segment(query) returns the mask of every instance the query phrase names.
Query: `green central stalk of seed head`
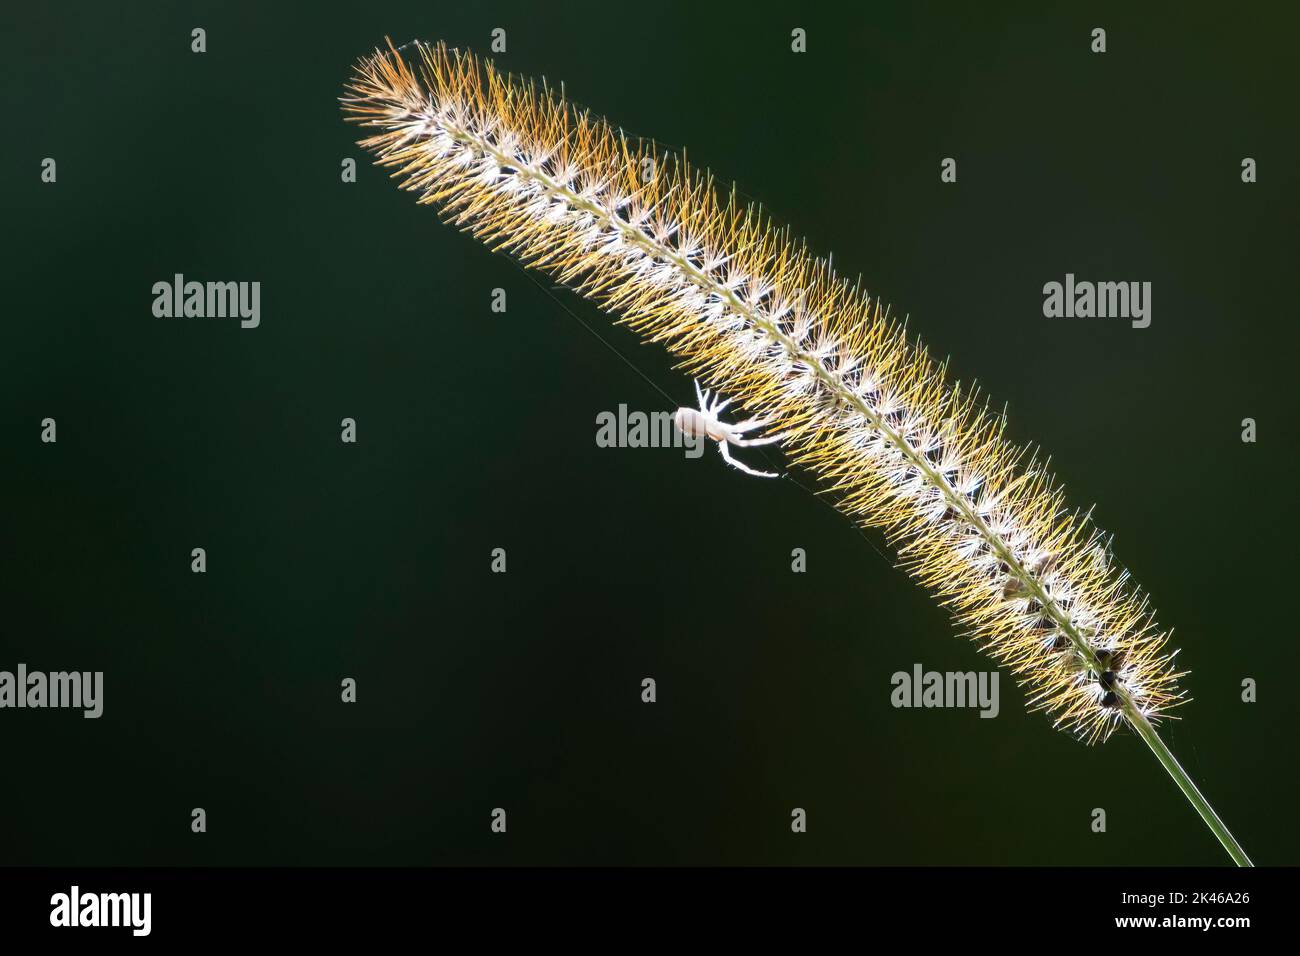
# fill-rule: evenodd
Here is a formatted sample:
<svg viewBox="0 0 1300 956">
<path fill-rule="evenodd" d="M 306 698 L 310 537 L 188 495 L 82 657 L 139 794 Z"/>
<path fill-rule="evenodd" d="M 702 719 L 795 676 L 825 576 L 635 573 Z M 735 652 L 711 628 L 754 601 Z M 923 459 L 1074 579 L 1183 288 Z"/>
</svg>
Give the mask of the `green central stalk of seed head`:
<svg viewBox="0 0 1300 956">
<path fill-rule="evenodd" d="M 959 513 L 992 550 L 1020 586 L 1019 594 L 1032 596 L 1070 642 L 1077 655 L 1091 671 L 1101 673 L 1105 668 L 1088 642 L 1034 574 L 1018 560 L 1007 542 L 989 526 L 969 501 L 900 433 L 826 368 L 821 359 L 797 346 L 796 342 L 685 257 L 663 245 L 642 230 L 585 199 L 540 170 L 521 163 L 517 157 L 499 151 L 491 143 L 463 129 L 447 127 L 451 136 L 493 157 L 499 166 L 513 170 L 522 178 L 537 181 L 547 192 L 613 228 L 648 254 L 672 263 L 692 284 L 721 298 L 738 314 L 784 348 L 788 356 L 812 369 L 817 378 L 844 403 L 857 410 L 942 496 L 947 505 Z M 1251 860 L 1121 684 L 1113 685 L 1124 717 L 1150 749 L 1238 866 L 1253 866 Z"/>
<path fill-rule="evenodd" d="M 1254 864 L 1214 809 L 1195 784 L 1146 717 L 1130 705 L 1124 712 L 1131 725 L 1152 751 L 1165 769 L 1237 865 L 1243 867 L 1250 867 Z"/>
</svg>

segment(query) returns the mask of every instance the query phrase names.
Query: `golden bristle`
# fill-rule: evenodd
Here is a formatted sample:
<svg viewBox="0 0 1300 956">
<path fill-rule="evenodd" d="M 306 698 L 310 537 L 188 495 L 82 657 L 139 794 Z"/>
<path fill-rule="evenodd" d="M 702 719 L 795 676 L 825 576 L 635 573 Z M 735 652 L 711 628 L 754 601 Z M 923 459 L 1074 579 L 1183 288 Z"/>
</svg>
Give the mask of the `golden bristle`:
<svg viewBox="0 0 1300 956">
<path fill-rule="evenodd" d="M 863 291 L 842 279 L 764 215 L 679 157 L 629 137 L 542 87 L 501 74 L 491 65 L 443 44 L 377 52 L 357 65 L 342 103 L 349 119 L 378 131 L 361 141 L 393 175 L 456 226 L 595 300 L 647 340 L 661 342 L 696 376 L 774 424 L 792 461 L 820 477 L 842 511 L 860 523 L 884 528 L 907 570 L 949 607 L 955 619 L 1026 688 L 1031 707 L 1049 712 L 1056 724 L 1089 741 L 1104 739 L 1126 718 L 1154 720 L 1181 701 L 1173 659 L 1141 593 L 1112 564 L 1105 540 L 1086 515 L 1066 510 L 1062 492 L 1038 459 L 1003 439 L 1004 424 L 973 391 L 949 384 L 946 371 Z"/>
</svg>

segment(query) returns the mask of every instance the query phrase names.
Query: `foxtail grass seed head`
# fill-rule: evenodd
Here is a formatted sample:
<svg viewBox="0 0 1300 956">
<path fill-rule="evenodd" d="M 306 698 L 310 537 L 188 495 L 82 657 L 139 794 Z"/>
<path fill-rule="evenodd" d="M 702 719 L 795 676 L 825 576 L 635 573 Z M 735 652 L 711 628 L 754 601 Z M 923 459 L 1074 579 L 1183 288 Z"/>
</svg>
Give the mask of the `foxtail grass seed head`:
<svg viewBox="0 0 1300 956">
<path fill-rule="evenodd" d="M 1174 659 L 1142 593 L 1112 561 L 1108 540 L 1084 513 L 1070 510 L 1040 456 L 1003 438 L 1005 423 L 973 389 L 962 387 L 859 286 L 846 281 L 762 211 L 684 160 L 568 104 L 553 89 L 501 73 L 469 53 L 418 43 L 397 50 L 391 45 L 358 63 L 341 102 L 348 118 L 374 131 L 360 143 L 424 204 L 432 204 L 451 223 L 595 301 L 649 341 L 662 342 L 698 380 L 736 401 L 780 436 L 790 461 L 819 476 L 841 510 L 862 524 L 883 528 L 909 572 L 949 607 L 956 621 L 1025 687 L 1031 707 L 1049 712 L 1056 725 L 1090 742 L 1106 739 L 1123 721 L 1154 721 L 1182 700 Z"/>
</svg>

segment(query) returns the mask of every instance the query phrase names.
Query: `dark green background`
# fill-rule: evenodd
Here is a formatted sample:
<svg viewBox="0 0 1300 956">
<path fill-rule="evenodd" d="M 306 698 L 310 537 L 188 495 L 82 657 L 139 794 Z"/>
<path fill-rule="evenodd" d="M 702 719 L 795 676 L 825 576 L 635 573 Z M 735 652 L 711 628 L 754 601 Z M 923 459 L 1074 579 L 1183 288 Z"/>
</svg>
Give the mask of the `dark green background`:
<svg viewBox="0 0 1300 956">
<path fill-rule="evenodd" d="M 1193 700 L 1166 735 L 1259 863 L 1296 863 L 1296 586 L 1296 23 L 1264 10 L 1029 4 L 994 15 L 978 5 L 383 3 L 42 4 L 5 14 L 3 325 L 0 333 L 2 668 L 104 670 L 106 714 L 96 722 L 65 711 L 0 711 L 0 861 L 23 863 L 549 863 L 1222 864 L 1226 857 L 1136 737 L 1088 749 L 1029 714 L 1004 674 L 1001 716 L 891 709 L 889 675 L 916 662 L 943 671 L 987 666 L 934 603 L 839 516 L 792 483 L 751 480 L 708 456 L 596 448 L 594 416 L 621 403 L 656 411 L 669 403 L 514 265 L 444 225 L 367 163 L 335 102 L 351 63 L 384 39 L 439 38 L 486 53 L 492 27 L 508 29 L 506 68 L 564 83 L 575 99 L 729 177 L 892 304 L 956 371 L 1008 403 L 1014 439 L 1042 443 L 1078 505 L 1090 505 L 1175 634 Z M 1041 286 L 1065 276 L 1153 282 L 1153 324 L 1043 318 Z M 262 282 L 262 324 L 153 318 L 151 285 L 173 276 Z M 587 304 L 560 290 L 559 299 L 681 404 L 691 382 Z M 509 809 L 508 836 L 488 833 L 494 806 Z M 1108 28 L 1109 53 L 1089 53 L 1091 27 Z M 489 551 L 508 548 L 509 573 L 489 574 Z M 359 443 L 339 443 L 341 417 L 358 419 Z M 808 809 L 809 833 L 789 833 L 791 807 Z M 959 183 L 939 183 L 943 156 L 959 159 Z M 344 676 L 359 680 L 359 704 L 338 702 Z M 808 29 L 809 53 L 789 52 L 791 27 Z M 1241 157 L 1258 159 L 1260 182 L 1240 183 Z M 58 444 L 39 443 L 43 417 L 58 419 Z M 340 160 L 358 158 L 359 182 L 340 183 Z M 194 546 L 208 549 L 208 574 L 189 573 Z M 808 574 L 789 573 L 794 546 L 808 549 Z M 645 675 L 658 679 L 659 703 L 639 703 Z M 207 29 L 208 53 L 188 52 L 193 26 Z M 508 314 L 488 311 L 492 288 L 508 290 Z M 58 184 L 38 181 L 44 156 L 57 158 Z M 1259 420 L 1258 444 L 1239 441 L 1244 416 Z M 1108 810 L 1109 832 L 1089 832 L 1091 808 Z M 189 832 L 194 806 L 207 808 L 209 833 Z M 1239 701 L 1243 677 L 1259 681 L 1259 703 Z"/>
</svg>

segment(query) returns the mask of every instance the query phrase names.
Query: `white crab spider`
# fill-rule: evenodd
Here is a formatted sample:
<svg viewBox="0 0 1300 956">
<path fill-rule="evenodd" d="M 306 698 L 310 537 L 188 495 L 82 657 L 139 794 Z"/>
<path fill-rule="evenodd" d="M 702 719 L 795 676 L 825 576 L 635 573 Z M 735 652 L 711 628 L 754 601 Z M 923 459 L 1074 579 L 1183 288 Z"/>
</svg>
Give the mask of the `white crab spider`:
<svg viewBox="0 0 1300 956">
<path fill-rule="evenodd" d="M 720 401 L 716 394 L 710 401 L 710 393 L 706 390 L 701 392 L 698 382 L 694 382 L 699 408 L 678 408 L 674 415 L 674 426 L 683 434 L 690 438 L 707 438 L 717 442 L 723 459 L 730 465 L 747 474 L 757 477 L 776 478 L 778 474 L 754 470 L 731 456 L 728 446 L 749 447 L 770 444 L 781 440 L 784 436 L 780 434 L 761 438 L 745 438 L 743 433 L 770 423 L 765 419 L 751 419 L 733 424 L 722 422 L 718 415 L 731 401 Z"/>
</svg>

